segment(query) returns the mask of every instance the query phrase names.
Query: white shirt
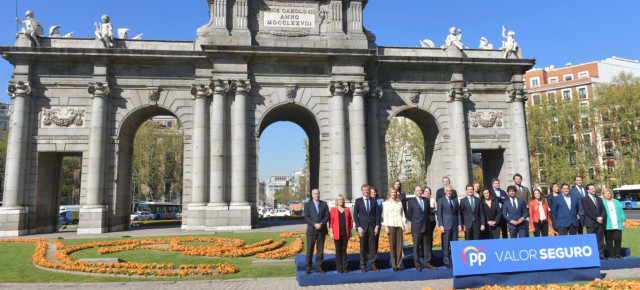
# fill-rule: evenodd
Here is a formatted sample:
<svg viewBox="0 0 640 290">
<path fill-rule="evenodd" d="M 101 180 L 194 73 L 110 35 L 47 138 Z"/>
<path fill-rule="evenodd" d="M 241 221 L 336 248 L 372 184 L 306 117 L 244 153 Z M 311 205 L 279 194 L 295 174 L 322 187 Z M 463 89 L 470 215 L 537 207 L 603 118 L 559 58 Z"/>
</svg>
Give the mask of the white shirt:
<svg viewBox="0 0 640 290">
<path fill-rule="evenodd" d="M 518 205 L 517 198 L 511 198 L 511 202 L 513 206 L 514 204 L 515 209 L 518 209 Z"/>
<path fill-rule="evenodd" d="M 609 211 L 608 214 L 611 220 L 612 229 L 616 230 L 620 228 L 619 227 L 616 209 L 614 204 L 613 201 L 614 200 L 607 201 L 605 200 L 607 203 Z"/>
<path fill-rule="evenodd" d="M 543 204 L 542 202 L 538 202 L 539 212 L 539 220 L 542 221 L 547 219 L 546 214 L 544 210 Z"/>
<path fill-rule="evenodd" d="M 563 196 L 565 200 L 565 202 L 566 202 L 569 209 L 571 209 L 571 200 L 570 195 L 564 195 L 563 193 Z"/>
</svg>

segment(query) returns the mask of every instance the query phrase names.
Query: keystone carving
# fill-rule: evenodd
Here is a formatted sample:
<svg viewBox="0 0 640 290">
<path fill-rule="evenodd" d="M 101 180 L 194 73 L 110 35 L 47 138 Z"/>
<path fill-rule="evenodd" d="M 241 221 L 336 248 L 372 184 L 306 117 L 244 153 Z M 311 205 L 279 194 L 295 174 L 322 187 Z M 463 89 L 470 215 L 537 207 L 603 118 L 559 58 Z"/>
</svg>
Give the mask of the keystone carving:
<svg viewBox="0 0 640 290">
<path fill-rule="evenodd" d="M 415 106 L 419 103 L 420 97 L 420 92 L 418 91 L 417 91 L 409 93 L 411 94 L 410 98 L 410 102 Z"/>
<path fill-rule="evenodd" d="M 286 96 L 289 101 L 289 103 L 294 103 L 297 93 L 297 89 L 296 85 L 285 85 L 285 92 Z"/>
<path fill-rule="evenodd" d="M 9 82 L 8 88 L 7 89 L 7 93 L 10 97 L 12 99 L 19 95 L 29 95 L 31 92 L 31 88 L 29 84 L 21 81 L 16 81 L 18 82 L 13 81 L 15 82 Z"/>
<path fill-rule="evenodd" d="M 151 88 L 147 90 L 149 94 L 148 96 L 149 102 L 153 104 L 153 105 L 157 105 L 158 102 L 160 97 L 160 92 L 161 94 L 162 90 L 161 88 Z"/>
<path fill-rule="evenodd" d="M 503 124 L 503 112 L 498 110 L 480 110 L 482 111 L 469 112 L 469 118 L 471 126 L 476 128 L 480 127 L 485 128 L 502 128 Z"/>
<path fill-rule="evenodd" d="M 80 108 L 54 108 L 50 109 L 42 109 L 42 125 L 50 127 L 69 127 L 73 126 L 78 127 L 82 127 L 84 123 L 84 116 L 85 110 Z"/>
</svg>

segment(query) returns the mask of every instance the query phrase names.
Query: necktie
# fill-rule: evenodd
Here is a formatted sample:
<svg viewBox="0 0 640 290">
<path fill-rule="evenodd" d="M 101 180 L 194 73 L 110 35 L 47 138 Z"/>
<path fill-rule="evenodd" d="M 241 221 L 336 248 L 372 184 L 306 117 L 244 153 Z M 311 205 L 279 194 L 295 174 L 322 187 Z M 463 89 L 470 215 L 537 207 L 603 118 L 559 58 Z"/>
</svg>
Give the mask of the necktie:
<svg viewBox="0 0 640 290">
<path fill-rule="evenodd" d="M 584 190 L 582 187 L 579 187 L 579 189 L 581 193 L 582 197 L 586 196 L 585 195 Z"/>
<path fill-rule="evenodd" d="M 591 197 L 594 203 L 594 206 L 595 204 L 597 208 L 598 207 L 597 200 L 596 202 L 596 197 L 593 195 L 591 195 Z"/>
<path fill-rule="evenodd" d="M 422 210 L 424 213 L 424 206 L 422 198 L 420 198 L 418 199 Z"/>
<path fill-rule="evenodd" d="M 453 207 L 454 209 L 453 205 L 452 200 L 449 198 L 448 197 L 450 208 L 453 212 Z"/>
<path fill-rule="evenodd" d="M 319 215 L 319 202 L 317 201 L 313 202 L 315 203 L 316 210 Z"/>
<path fill-rule="evenodd" d="M 473 198 L 471 197 L 469 197 L 470 205 L 471 203 L 472 212 L 476 211 L 475 210 L 475 203 Z"/>
<path fill-rule="evenodd" d="M 369 199 L 367 199 L 369 198 L 365 199 L 365 202 L 366 210 L 368 214 L 370 213 L 369 204 Z"/>
<path fill-rule="evenodd" d="M 514 197 L 512 200 L 512 204 L 515 209 L 517 210 L 517 205 L 516 200 Z"/>
</svg>

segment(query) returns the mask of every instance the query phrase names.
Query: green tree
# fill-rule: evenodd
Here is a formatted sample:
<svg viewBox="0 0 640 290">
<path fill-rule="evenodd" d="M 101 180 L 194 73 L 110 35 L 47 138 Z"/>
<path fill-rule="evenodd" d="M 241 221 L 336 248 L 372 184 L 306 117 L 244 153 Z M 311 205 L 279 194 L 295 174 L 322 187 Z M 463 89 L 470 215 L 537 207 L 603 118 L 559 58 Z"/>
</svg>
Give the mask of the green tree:
<svg viewBox="0 0 640 290">
<path fill-rule="evenodd" d="M 416 185 L 420 185 L 424 186 L 426 183 L 426 176 L 425 153 L 424 138 L 422 132 L 416 123 L 406 118 L 400 117 L 395 117 L 390 123 L 389 128 L 385 137 L 387 154 L 387 164 L 389 176 L 388 184 L 393 184 L 394 180 L 402 180 L 404 190 L 411 189 Z"/>
<path fill-rule="evenodd" d="M 606 166 L 604 173 L 604 182 L 606 186 L 612 187 L 627 184 L 636 184 L 640 183 L 640 134 L 640 78 L 627 73 L 622 73 L 614 78 L 611 83 L 599 85 L 596 91 L 596 99 L 594 103 L 594 119 L 601 120 L 601 125 L 596 128 L 600 133 L 604 142 L 604 162 Z"/>
<path fill-rule="evenodd" d="M 79 204 L 81 180 L 81 156 L 64 156 L 62 162 L 61 178 L 60 199 L 60 204 L 65 205 L 74 205 Z"/>
</svg>

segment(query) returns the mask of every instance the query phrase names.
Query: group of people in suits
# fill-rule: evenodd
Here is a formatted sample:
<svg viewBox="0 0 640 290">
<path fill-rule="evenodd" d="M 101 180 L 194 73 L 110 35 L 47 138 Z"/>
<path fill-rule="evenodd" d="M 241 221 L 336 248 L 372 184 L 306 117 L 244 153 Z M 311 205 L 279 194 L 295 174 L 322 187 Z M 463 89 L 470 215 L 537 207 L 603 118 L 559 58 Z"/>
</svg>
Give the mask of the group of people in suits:
<svg viewBox="0 0 640 290">
<path fill-rule="evenodd" d="M 514 184 L 507 187 L 506 192 L 500 188 L 500 179 L 494 178 L 491 183 L 491 188 L 480 189 L 480 184 L 476 182 L 465 187 L 465 197 L 459 197 L 446 176 L 442 180 L 443 187 L 437 190 L 435 199 L 431 197 L 430 187 L 415 186 L 414 191 L 415 198 L 407 199 L 399 180 L 395 181 L 387 200 L 383 202 L 376 189 L 365 184 L 361 188 L 362 197 L 356 199 L 352 209 L 345 208 L 345 197 L 339 194 L 336 199 L 336 207 L 329 209 L 327 203 L 320 200 L 319 189 L 312 189 L 312 200 L 305 205 L 304 212 L 307 225 L 307 245 L 306 274 L 311 272 L 314 247 L 316 251 L 316 273 L 323 273 L 322 266 L 325 236 L 328 232 L 336 247 L 336 268 L 339 273 L 347 273 L 347 246 L 354 224 L 360 239 L 360 270 L 365 273 L 369 264 L 369 271 L 378 272 L 376 262 L 380 232 L 383 225 L 388 235 L 390 247 L 391 265 L 395 272 L 402 269 L 402 249 L 403 233 L 408 227 L 406 221 L 410 221 L 413 244 L 413 257 L 416 270 L 436 269 L 431 263 L 433 243 L 433 233 L 437 225 L 442 235 L 443 262 L 447 268 L 452 268 L 450 242 L 458 240 L 458 233 L 464 231 L 466 240 L 528 237 L 530 229 L 535 236 L 547 236 L 551 228 L 561 235 L 583 233 L 583 227 L 587 227 L 587 233 L 593 233 L 597 236 L 600 258 L 606 259 L 604 252 L 604 239 L 609 249 L 611 258 L 619 258 L 623 224 L 626 219 L 619 201 L 612 198 L 613 193 L 609 188 L 603 191 L 602 198 L 596 196 L 596 187 L 592 184 L 582 187 L 582 176 L 575 177 L 576 185 L 572 188 L 567 184 L 552 184 L 550 192 L 546 197 L 539 188 L 532 191 L 522 184 L 522 176 L 516 173 L 513 178 Z M 421 266 L 420 257 L 424 260 L 424 267 Z"/>
</svg>

